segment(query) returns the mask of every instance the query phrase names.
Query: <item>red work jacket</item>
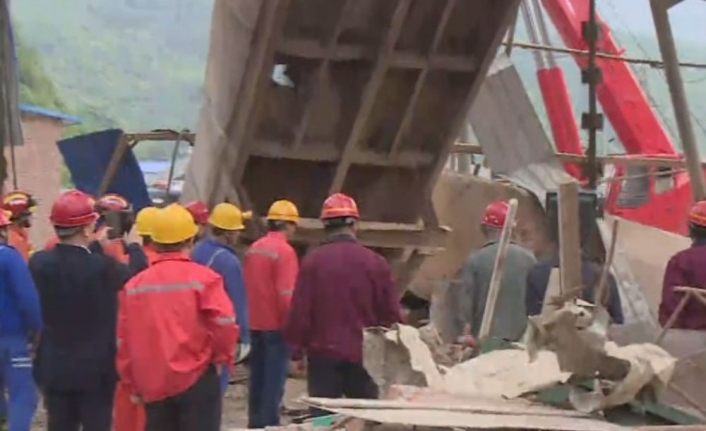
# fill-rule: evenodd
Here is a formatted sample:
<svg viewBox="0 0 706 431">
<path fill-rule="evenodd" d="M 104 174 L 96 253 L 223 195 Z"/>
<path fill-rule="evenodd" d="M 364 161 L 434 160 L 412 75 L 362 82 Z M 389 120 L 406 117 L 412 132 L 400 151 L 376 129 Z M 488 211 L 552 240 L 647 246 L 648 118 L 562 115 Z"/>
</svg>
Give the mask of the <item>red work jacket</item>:
<svg viewBox="0 0 706 431">
<path fill-rule="evenodd" d="M 245 284 L 248 295 L 248 302 L 250 318 L 250 329 L 257 331 L 275 331 L 283 329 L 288 317 L 291 299 L 299 268 L 296 252 L 287 241 L 286 236 L 279 232 L 270 232 L 264 237 L 256 241 L 246 253 L 243 266 Z"/>
<path fill-rule="evenodd" d="M 160 258 L 160 254 L 155 251 L 150 245 L 143 245 L 143 250 L 145 254 L 147 257 L 149 265 L 153 264 Z"/>
<path fill-rule="evenodd" d="M 211 364 L 229 366 L 233 363 L 239 332 L 232 304 L 226 293 L 222 277 L 210 269 L 192 261 L 182 253 L 162 254 L 154 264 L 131 279 L 120 293 L 120 302 L 118 322 L 118 344 L 117 367 L 121 381 L 130 393 L 141 395 L 146 402 L 154 402 L 178 395 L 191 387 Z"/>
<path fill-rule="evenodd" d="M 667 321 L 677 308 L 685 293 L 675 291 L 674 287 L 692 287 L 706 289 L 706 242 L 695 244 L 691 247 L 675 254 L 669 261 L 665 270 L 663 282 L 662 298 L 659 309 L 659 321 L 662 326 L 666 325 Z M 706 330 L 706 306 L 693 296 L 687 303 L 673 324 L 672 329 Z"/>
<path fill-rule="evenodd" d="M 32 248 L 31 244 L 29 240 L 29 234 L 27 229 L 16 225 L 11 225 L 9 230 L 9 234 L 8 243 L 18 251 L 23 257 L 27 262 L 32 252 Z"/>
</svg>

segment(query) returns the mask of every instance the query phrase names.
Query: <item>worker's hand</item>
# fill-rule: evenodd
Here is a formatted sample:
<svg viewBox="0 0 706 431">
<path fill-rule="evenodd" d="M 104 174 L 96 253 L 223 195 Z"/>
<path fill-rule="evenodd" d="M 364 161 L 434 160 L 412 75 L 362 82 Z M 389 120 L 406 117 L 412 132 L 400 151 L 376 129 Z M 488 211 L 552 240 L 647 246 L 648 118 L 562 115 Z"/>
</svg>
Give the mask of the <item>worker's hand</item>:
<svg viewBox="0 0 706 431">
<path fill-rule="evenodd" d="M 141 395 L 137 394 L 133 395 L 130 395 L 130 401 L 135 404 L 138 405 L 144 405 L 144 401 Z"/>
<path fill-rule="evenodd" d="M 110 245 L 110 241 L 108 233 L 111 228 L 109 227 L 103 227 L 96 232 L 95 240 L 105 249 Z"/>
<path fill-rule="evenodd" d="M 237 364 L 245 360 L 248 356 L 251 350 L 251 344 L 239 343 L 237 347 L 235 362 Z"/>
</svg>

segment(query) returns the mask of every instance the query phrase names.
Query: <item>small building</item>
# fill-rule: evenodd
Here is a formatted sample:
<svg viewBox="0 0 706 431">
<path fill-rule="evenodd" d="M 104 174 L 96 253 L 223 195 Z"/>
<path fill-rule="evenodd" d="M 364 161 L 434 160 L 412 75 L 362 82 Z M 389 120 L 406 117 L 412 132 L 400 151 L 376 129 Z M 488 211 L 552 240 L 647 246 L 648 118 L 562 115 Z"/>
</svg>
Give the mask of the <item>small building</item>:
<svg viewBox="0 0 706 431">
<path fill-rule="evenodd" d="M 80 119 L 58 112 L 28 105 L 20 105 L 24 142 L 13 145 L 18 187 L 34 195 L 39 205 L 35 214 L 31 231 L 31 237 L 32 243 L 36 249 L 41 248 L 46 240 L 54 233 L 48 221 L 52 203 L 60 193 L 61 187 L 63 160 L 56 143 L 63 138 L 65 127 L 82 123 Z M 8 178 L 5 184 L 5 191 L 13 189 L 11 151 L 10 147 L 6 145 L 5 152 L 8 170 Z"/>
</svg>

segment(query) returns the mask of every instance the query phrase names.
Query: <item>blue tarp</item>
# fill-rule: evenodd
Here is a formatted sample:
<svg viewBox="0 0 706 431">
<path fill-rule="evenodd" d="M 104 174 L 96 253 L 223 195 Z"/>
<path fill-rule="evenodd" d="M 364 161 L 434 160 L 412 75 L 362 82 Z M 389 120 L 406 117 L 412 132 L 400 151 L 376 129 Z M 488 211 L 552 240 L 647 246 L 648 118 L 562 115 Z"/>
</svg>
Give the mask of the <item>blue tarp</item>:
<svg viewBox="0 0 706 431">
<path fill-rule="evenodd" d="M 118 145 L 124 131 L 117 129 L 112 129 L 62 140 L 58 142 L 59 149 L 70 172 L 76 188 L 92 195 L 96 195 L 111 158 Z M 137 211 L 151 204 L 142 172 L 137 160 L 132 151 L 128 149 L 125 154 L 113 180 L 107 192 L 120 194 L 129 200 Z"/>
</svg>

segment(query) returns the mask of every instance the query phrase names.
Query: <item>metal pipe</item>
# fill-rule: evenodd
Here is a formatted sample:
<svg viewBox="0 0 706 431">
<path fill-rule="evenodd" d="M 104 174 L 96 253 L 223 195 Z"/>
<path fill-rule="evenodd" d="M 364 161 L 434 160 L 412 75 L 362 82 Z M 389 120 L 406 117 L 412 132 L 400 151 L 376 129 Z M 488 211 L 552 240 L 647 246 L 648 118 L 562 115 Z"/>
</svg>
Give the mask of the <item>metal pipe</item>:
<svg viewBox="0 0 706 431">
<path fill-rule="evenodd" d="M 521 12 L 528 34 L 528 36 L 532 42 L 539 44 L 539 37 L 535 27 L 534 21 L 533 17 L 532 12 L 527 2 L 529 0 L 524 0 L 521 4 Z M 542 52 L 538 51 L 533 51 L 533 56 L 538 70 L 544 70 L 546 67 L 545 60 Z"/>
<path fill-rule="evenodd" d="M 597 66 L 597 48 L 599 38 L 601 32 L 597 21 L 596 0 L 589 0 L 589 21 L 584 24 L 584 37 L 587 41 L 589 46 L 588 62 L 588 66 L 584 74 L 584 82 L 588 84 L 588 113 L 582 122 L 582 127 L 588 131 L 588 145 L 587 154 L 588 160 L 587 173 L 589 190 L 596 190 L 598 178 L 597 155 L 597 136 L 598 132 L 602 127 L 602 117 L 597 111 L 597 86 L 602 80 L 600 70 Z"/>
<path fill-rule="evenodd" d="M 543 11 L 539 2 L 539 0 L 532 0 L 534 11 L 535 20 L 536 20 L 542 40 L 542 44 L 548 46 L 552 46 L 546 22 Z M 557 66 L 556 59 L 554 55 L 551 51 L 546 51 L 546 57 L 549 68 L 556 68 Z"/>
<path fill-rule="evenodd" d="M 679 65 L 678 57 L 668 13 L 668 5 L 661 0 L 650 0 L 653 18 L 658 41 L 664 64 L 664 69 L 669 89 L 686 163 L 692 186 L 693 197 L 695 201 L 706 199 L 706 180 L 703 173 L 699 151 L 696 142 L 690 117 L 690 112 Z"/>
</svg>

